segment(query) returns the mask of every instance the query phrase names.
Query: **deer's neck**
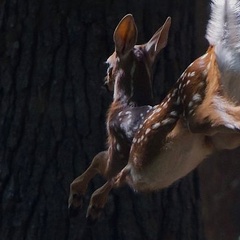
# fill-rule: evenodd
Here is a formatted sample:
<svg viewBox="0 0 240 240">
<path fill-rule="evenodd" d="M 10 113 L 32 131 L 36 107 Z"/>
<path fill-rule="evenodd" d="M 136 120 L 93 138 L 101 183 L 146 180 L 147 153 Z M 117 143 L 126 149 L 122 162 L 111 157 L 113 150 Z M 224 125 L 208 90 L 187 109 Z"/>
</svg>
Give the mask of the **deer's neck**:
<svg viewBox="0 0 240 240">
<path fill-rule="evenodd" d="M 132 87 L 131 79 L 127 79 L 126 76 L 125 72 L 121 71 L 118 72 L 119 76 L 116 77 L 116 81 L 114 86 L 114 90 L 113 101 L 114 105 L 118 105 L 120 107 L 126 107 L 129 103 L 131 100 L 133 94 Z"/>
<path fill-rule="evenodd" d="M 151 77 L 149 73 L 145 70 L 144 72 L 144 65 L 142 68 L 138 66 L 138 70 L 136 70 L 136 64 L 135 62 L 127 68 L 128 67 L 124 67 L 128 70 L 119 69 L 116 79 L 114 87 L 114 91 L 113 102 L 120 104 L 122 107 L 127 106 L 134 106 L 153 105 L 153 97 L 151 83 Z"/>
</svg>

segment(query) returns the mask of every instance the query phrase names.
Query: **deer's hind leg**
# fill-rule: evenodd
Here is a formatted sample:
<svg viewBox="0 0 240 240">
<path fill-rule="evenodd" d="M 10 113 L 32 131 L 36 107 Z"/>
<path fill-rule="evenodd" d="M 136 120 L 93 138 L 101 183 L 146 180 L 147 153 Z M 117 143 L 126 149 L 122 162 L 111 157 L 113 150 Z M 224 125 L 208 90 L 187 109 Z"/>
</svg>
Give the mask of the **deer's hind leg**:
<svg viewBox="0 0 240 240">
<path fill-rule="evenodd" d="M 84 196 L 87 190 L 88 185 L 91 179 L 97 174 L 99 174 L 105 177 L 106 177 L 106 171 L 108 163 L 108 151 L 103 151 L 99 153 L 93 158 L 91 165 L 88 168 L 83 174 L 79 176 L 71 183 L 70 187 L 70 191 L 68 203 L 69 213 L 72 217 L 78 213 L 77 209 L 78 210 L 82 207 L 83 201 Z"/>
<path fill-rule="evenodd" d="M 86 217 L 88 221 L 88 223 L 94 223 L 99 217 L 107 201 L 109 193 L 113 188 L 117 188 L 121 186 L 126 183 L 126 178 L 130 171 L 130 169 L 126 167 L 125 167 L 114 177 L 108 180 L 103 186 L 99 188 L 92 194 L 90 202 L 88 208 Z"/>
</svg>

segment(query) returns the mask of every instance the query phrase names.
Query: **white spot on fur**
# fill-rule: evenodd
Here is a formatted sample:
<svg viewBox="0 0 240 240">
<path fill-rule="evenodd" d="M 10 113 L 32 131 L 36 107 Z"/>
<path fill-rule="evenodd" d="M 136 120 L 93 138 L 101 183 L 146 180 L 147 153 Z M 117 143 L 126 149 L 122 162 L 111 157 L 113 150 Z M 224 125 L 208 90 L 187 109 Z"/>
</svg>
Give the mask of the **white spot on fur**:
<svg viewBox="0 0 240 240">
<path fill-rule="evenodd" d="M 150 128 L 147 128 L 145 133 L 146 135 L 152 130 Z"/>
<path fill-rule="evenodd" d="M 180 103 L 180 97 L 178 97 L 176 101 L 176 105 L 179 105 Z"/>
<path fill-rule="evenodd" d="M 120 144 L 117 144 L 116 147 L 117 151 L 120 151 L 121 149 Z"/>
<path fill-rule="evenodd" d="M 136 131 L 138 128 L 138 126 L 134 126 L 133 129 L 134 130 Z"/>
<path fill-rule="evenodd" d="M 160 127 L 161 124 L 159 122 L 157 123 L 156 123 L 152 125 L 152 129 L 156 129 Z"/>
<path fill-rule="evenodd" d="M 189 109 L 190 108 L 194 105 L 192 101 L 190 101 L 188 105 Z"/>
<path fill-rule="evenodd" d="M 195 75 L 195 71 L 188 73 L 189 78 L 190 77 L 194 77 Z"/>
<path fill-rule="evenodd" d="M 169 124 L 175 122 L 176 120 L 172 118 L 166 118 L 168 119 L 164 119 L 162 122 L 163 125 Z"/>
<path fill-rule="evenodd" d="M 171 113 L 170 111 L 170 116 L 172 116 L 176 117 L 178 115 L 176 111 L 172 111 Z"/>
<path fill-rule="evenodd" d="M 189 112 L 189 113 L 191 116 L 194 111 L 194 109 L 191 109 Z"/>
<path fill-rule="evenodd" d="M 178 90 L 176 87 L 173 91 L 172 96 L 175 96 Z"/>
<path fill-rule="evenodd" d="M 196 93 L 196 95 L 195 93 L 192 99 L 194 102 L 198 102 L 202 101 L 202 98 L 200 94 Z"/>
</svg>

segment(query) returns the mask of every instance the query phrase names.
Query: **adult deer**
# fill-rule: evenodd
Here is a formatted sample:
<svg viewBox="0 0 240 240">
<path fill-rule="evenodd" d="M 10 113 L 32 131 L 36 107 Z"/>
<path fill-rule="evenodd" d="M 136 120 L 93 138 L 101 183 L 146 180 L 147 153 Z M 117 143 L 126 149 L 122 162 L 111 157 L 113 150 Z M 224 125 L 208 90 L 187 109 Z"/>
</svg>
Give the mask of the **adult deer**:
<svg viewBox="0 0 240 240">
<path fill-rule="evenodd" d="M 119 174 L 107 181 L 105 185 L 95 191 L 91 198 L 87 214 L 87 218 L 96 219 L 99 214 L 99 210 L 103 208 L 106 202 L 109 191 L 114 187 L 120 187 L 124 182 L 137 191 L 152 191 L 168 187 L 174 182 L 187 174 L 209 155 L 220 149 L 232 149 L 240 146 L 240 137 L 239 133 L 240 127 L 240 96 L 239 92 L 240 86 L 240 14 L 240 2 L 236 0 L 213 0 L 212 5 L 212 12 L 208 27 L 206 37 L 211 45 L 205 54 L 189 65 L 162 103 L 151 108 L 134 136 L 127 164 Z"/>
<path fill-rule="evenodd" d="M 69 205 L 70 213 L 74 213 L 76 209 L 81 208 L 83 196 L 85 195 L 89 182 L 96 174 L 100 174 L 107 179 L 112 178 L 124 168 L 127 163 L 130 149 L 133 137 L 140 124 L 142 124 L 146 114 L 149 112 L 153 104 L 152 83 L 152 68 L 155 59 L 161 49 L 165 47 L 167 43 L 169 30 L 171 22 L 169 17 L 162 27 L 158 29 L 151 39 L 146 44 L 136 45 L 137 37 L 137 29 L 132 15 L 128 14 L 120 22 L 116 28 L 113 37 L 115 45 L 115 52 L 108 58 L 107 62 L 109 65 L 107 72 L 106 83 L 110 89 L 114 90 L 113 102 L 110 107 L 107 116 L 108 146 L 108 151 L 103 151 L 96 155 L 88 169 L 80 176 L 73 181 L 70 187 Z"/>
</svg>

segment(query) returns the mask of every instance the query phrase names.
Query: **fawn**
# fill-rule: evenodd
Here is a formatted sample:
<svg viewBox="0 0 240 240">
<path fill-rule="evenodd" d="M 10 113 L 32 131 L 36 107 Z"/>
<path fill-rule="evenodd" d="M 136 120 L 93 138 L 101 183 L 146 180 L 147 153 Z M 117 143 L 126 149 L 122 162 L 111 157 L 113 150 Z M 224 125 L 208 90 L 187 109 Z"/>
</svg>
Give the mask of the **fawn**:
<svg viewBox="0 0 240 240">
<path fill-rule="evenodd" d="M 120 172 L 127 163 L 130 149 L 133 137 L 141 124 L 152 107 L 153 103 L 152 84 L 152 69 L 155 59 L 158 54 L 167 44 L 169 30 L 171 23 L 171 19 L 167 18 L 163 26 L 161 26 L 147 43 L 140 45 L 136 45 L 137 37 L 137 28 L 134 19 L 129 13 L 121 20 L 115 30 L 113 37 L 115 45 L 115 52 L 106 60 L 109 66 L 107 70 L 106 83 L 109 89 L 114 90 L 113 101 L 108 111 L 107 118 L 108 146 L 108 150 L 98 153 L 94 158 L 90 166 L 82 175 L 78 177 L 70 184 L 69 209 L 71 214 L 75 214 L 77 209 L 82 207 L 82 201 L 87 189 L 89 181 L 97 174 L 102 174 L 106 179 L 110 179 Z"/>
<path fill-rule="evenodd" d="M 240 70 L 240 2 L 236 0 L 213 0 L 211 5 L 212 9 L 211 17 L 209 21 L 206 36 L 210 45 L 206 53 L 189 65 L 161 103 L 149 109 L 147 114 L 143 114 L 143 120 L 134 134 L 126 165 L 117 176 L 109 177 L 107 182 L 93 193 L 87 212 L 88 219 L 94 220 L 98 218 L 100 211 L 105 205 L 109 191 L 114 187 L 118 187 L 125 183 L 137 191 L 153 191 L 168 187 L 174 182 L 181 178 L 198 166 L 206 157 L 215 152 L 224 149 L 232 149 L 240 146 L 240 105 L 239 82 Z M 124 153 L 123 143 L 119 141 L 116 146 L 116 157 Z M 108 117 L 107 123 L 113 127 L 112 131 L 118 130 L 111 125 L 111 118 Z"/>
</svg>

